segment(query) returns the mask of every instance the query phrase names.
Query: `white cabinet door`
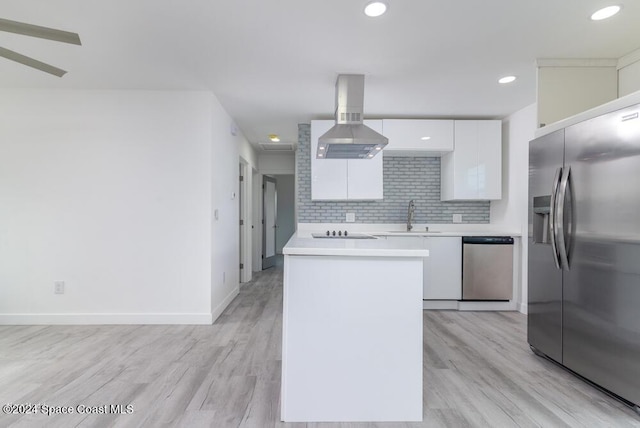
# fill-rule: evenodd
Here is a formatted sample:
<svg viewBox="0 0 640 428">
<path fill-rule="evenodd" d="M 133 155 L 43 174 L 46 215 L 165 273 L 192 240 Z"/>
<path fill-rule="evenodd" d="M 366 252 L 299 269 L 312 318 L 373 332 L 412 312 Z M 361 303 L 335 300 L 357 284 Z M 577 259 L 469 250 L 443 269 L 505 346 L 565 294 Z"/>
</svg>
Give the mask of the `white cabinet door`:
<svg viewBox="0 0 640 428">
<path fill-rule="evenodd" d="M 383 157 L 380 153 L 370 159 L 351 159 L 347 160 L 347 198 L 350 200 L 372 200 L 383 199 Z M 377 132 L 382 133 L 382 120 L 365 120 L 364 124 Z"/>
<path fill-rule="evenodd" d="M 334 120 L 313 120 L 311 124 L 311 200 L 370 200 L 383 199 L 383 157 L 379 154 L 371 159 L 316 159 L 316 154 L 318 138 L 330 129 L 334 124 Z M 378 132 L 382 131 L 382 120 L 365 120 L 364 124 Z"/>
<path fill-rule="evenodd" d="M 405 243 L 413 243 L 420 239 L 421 246 L 429 250 L 429 256 L 423 259 L 423 300 L 462 300 L 462 237 L 402 236 L 386 236 L 378 238 L 401 245 Z"/>
<path fill-rule="evenodd" d="M 311 151 L 310 155 L 311 171 L 311 200 L 347 200 L 347 160 L 343 159 L 316 159 L 316 155 L 318 138 L 330 129 L 336 123 L 332 120 L 320 120 L 311 122 Z"/>
<path fill-rule="evenodd" d="M 478 199 L 494 200 L 501 199 L 502 191 L 502 152 L 501 129 L 502 125 L 500 121 L 480 121 L 478 124 Z"/>
<path fill-rule="evenodd" d="M 454 147 L 454 120 L 393 119 L 383 119 L 383 134 L 389 139 L 389 143 L 384 149 L 383 154 L 394 156 L 439 156 L 444 153 L 453 151 Z"/>
<path fill-rule="evenodd" d="M 429 250 L 429 257 L 424 259 L 423 290 L 423 299 L 428 300 L 460 300 L 462 297 L 462 241 L 461 237 L 426 237 L 426 245 Z"/>
<path fill-rule="evenodd" d="M 455 149 L 452 154 L 454 163 L 453 168 L 453 199 L 477 199 L 478 195 L 478 149 L 477 134 L 478 132 L 477 121 L 455 121 Z"/>
<path fill-rule="evenodd" d="M 501 198 L 501 162 L 501 121 L 463 120 L 465 121 L 455 121 L 454 127 L 455 133 L 455 147 L 454 151 L 443 156 L 441 162 L 441 200 L 488 200 Z"/>
</svg>

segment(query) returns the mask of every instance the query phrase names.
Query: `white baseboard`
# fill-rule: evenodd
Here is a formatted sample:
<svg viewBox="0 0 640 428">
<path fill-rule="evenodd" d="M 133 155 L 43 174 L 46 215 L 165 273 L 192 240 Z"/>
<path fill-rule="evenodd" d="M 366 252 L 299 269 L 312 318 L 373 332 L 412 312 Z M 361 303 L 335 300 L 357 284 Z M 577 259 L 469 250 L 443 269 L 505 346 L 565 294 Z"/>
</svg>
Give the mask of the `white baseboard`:
<svg viewBox="0 0 640 428">
<path fill-rule="evenodd" d="M 208 325 L 212 324 L 212 314 L 208 313 L 78 313 L 56 314 L 44 314 L 0 314 L 0 325 L 118 325 L 131 324 L 135 325 L 148 324 L 161 324 L 165 325 L 180 324 L 191 325 L 189 324 Z"/>
<path fill-rule="evenodd" d="M 495 301 L 460 301 L 458 306 L 458 310 L 463 311 L 517 311 L 517 303 L 514 301 L 503 302 Z"/>
<path fill-rule="evenodd" d="M 526 304 L 520 303 L 519 306 L 519 312 L 523 314 L 527 314 L 528 312 L 528 305 Z"/>
<path fill-rule="evenodd" d="M 211 316 L 213 323 L 217 319 L 231 302 L 239 293 L 239 287 L 236 287 L 229 293 L 217 307 L 213 309 Z"/>
<path fill-rule="evenodd" d="M 430 300 L 423 300 L 423 310 L 458 310 L 458 301 Z"/>
</svg>

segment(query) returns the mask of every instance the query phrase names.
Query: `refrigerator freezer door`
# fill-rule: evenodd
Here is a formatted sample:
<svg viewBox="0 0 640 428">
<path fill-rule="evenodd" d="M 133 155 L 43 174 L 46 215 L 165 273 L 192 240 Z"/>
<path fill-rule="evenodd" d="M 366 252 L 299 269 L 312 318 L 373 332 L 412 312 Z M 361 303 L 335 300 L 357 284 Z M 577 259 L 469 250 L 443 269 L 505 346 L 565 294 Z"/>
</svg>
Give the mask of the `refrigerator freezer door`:
<svg viewBox="0 0 640 428">
<path fill-rule="evenodd" d="M 562 362 L 562 271 L 557 267 L 558 255 L 552 248 L 553 235 L 552 226 L 554 221 L 550 217 L 554 210 L 551 204 L 555 197 L 553 193 L 559 184 L 553 181 L 559 179 L 558 170 L 563 167 L 564 139 L 564 130 L 560 130 L 530 142 L 529 151 L 530 166 L 529 171 L 529 226 L 528 305 L 528 338 L 529 344 L 556 361 Z"/>
<path fill-rule="evenodd" d="M 580 123 L 566 129 L 565 165 L 571 167 L 575 229 L 569 238 L 572 245 L 568 260 L 570 269 L 564 271 L 563 364 L 572 370 L 631 402 L 640 403 L 640 193 L 640 121 L 637 114 L 640 110 L 640 105 Z M 571 218 L 564 218 L 567 224 Z"/>
</svg>

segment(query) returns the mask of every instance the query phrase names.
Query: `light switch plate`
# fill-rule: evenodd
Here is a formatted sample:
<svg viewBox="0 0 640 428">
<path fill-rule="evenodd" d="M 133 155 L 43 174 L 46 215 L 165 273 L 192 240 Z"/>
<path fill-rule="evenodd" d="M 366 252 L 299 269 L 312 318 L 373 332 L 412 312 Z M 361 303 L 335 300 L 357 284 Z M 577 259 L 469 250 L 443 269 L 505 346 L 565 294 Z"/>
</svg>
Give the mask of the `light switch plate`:
<svg viewBox="0 0 640 428">
<path fill-rule="evenodd" d="M 355 213 L 346 213 L 346 222 L 353 223 L 351 222 L 355 222 Z"/>
<path fill-rule="evenodd" d="M 462 214 L 453 214 L 453 217 L 452 222 L 455 223 L 462 223 Z"/>
</svg>

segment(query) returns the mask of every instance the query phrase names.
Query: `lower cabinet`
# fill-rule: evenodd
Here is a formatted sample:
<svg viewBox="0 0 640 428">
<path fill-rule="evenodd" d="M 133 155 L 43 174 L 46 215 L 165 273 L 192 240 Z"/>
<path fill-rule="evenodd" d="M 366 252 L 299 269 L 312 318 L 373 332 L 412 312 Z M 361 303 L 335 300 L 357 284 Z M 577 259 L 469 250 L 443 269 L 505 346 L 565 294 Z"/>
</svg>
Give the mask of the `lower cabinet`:
<svg viewBox="0 0 640 428">
<path fill-rule="evenodd" d="M 429 257 L 424 258 L 423 287 L 423 300 L 462 300 L 462 238 L 458 236 L 444 236 L 440 237 L 428 236 L 387 236 L 383 238 L 384 239 L 401 243 L 407 240 L 421 240 L 423 245 L 429 250 Z"/>
<path fill-rule="evenodd" d="M 461 237 L 426 237 L 426 245 L 429 250 L 429 257 L 425 258 L 424 262 L 423 287 L 423 300 L 460 300 L 462 297 L 462 241 Z"/>
</svg>

